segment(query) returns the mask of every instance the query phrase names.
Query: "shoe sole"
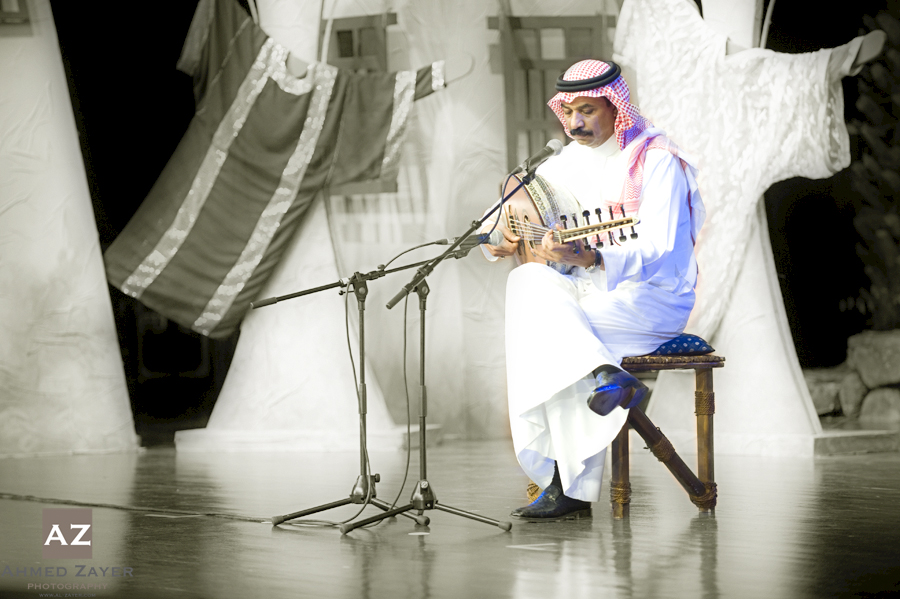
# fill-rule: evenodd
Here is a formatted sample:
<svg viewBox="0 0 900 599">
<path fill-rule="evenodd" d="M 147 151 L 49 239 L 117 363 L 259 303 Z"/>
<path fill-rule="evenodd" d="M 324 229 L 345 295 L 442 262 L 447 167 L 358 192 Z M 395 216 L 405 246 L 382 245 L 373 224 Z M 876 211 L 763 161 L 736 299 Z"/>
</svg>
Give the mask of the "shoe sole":
<svg viewBox="0 0 900 599">
<path fill-rule="evenodd" d="M 587 509 L 568 513 L 563 516 L 555 517 L 540 518 L 511 515 L 510 517 L 523 522 L 540 523 L 559 522 L 569 520 L 587 519 L 592 517 L 592 509 Z"/>
<path fill-rule="evenodd" d="M 627 400 L 621 399 L 612 400 L 608 395 L 603 402 L 599 401 L 592 402 L 588 399 L 588 406 L 592 411 L 601 416 L 606 416 L 616 408 L 621 406 L 624 409 L 629 409 L 640 404 L 649 391 L 649 387 L 641 383 L 631 387 L 627 387 L 622 389 L 632 389 L 633 391 Z"/>
<path fill-rule="evenodd" d="M 601 416 L 605 416 L 612 412 L 615 408 L 625 402 L 624 393 L 624 388 L 619 388 L 623 391 L 614 395 L 608 392 L 600 400 L 592 402 L 593 394 L 588 401 L 588 407 L 595 413 Z M 596 394 L 598 390 L 602 392 L 607 390 L 598 388 L 595 392 Z M 615 387 L 609 387 L 609 389 L 615 389 Z"/>
</svg>

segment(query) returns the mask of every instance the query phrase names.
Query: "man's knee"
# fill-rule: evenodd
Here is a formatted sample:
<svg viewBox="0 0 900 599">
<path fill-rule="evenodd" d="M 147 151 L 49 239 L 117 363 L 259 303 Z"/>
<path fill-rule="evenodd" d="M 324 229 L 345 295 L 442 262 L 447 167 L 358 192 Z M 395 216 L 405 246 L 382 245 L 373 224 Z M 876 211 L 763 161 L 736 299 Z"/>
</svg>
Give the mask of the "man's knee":
<svg viewBox="0 0 900 599">
<path fill-rule="evenodd" d="M 507 290 L 509 291 L 524 287 L 526 288 L 535 285 L 544 285 L 548 284 L 564 285 L 565 277 L 555 270 L 543 264 L 539 263 L 531 262 L 519 266 L 511 271 L 507 283 Z"/>
</svg>

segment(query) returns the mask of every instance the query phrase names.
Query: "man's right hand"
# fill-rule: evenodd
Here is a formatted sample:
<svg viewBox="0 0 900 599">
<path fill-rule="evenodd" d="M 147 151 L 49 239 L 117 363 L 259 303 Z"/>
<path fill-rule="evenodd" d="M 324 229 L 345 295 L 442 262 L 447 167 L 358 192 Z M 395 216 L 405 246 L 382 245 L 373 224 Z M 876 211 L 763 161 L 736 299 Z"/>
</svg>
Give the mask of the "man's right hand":
<svg viewBox="0 0 900 599">
<path fill-rule="evenodd" d="M 500 258 L 504 258 L 515 254 L 518 248 L 518 244 L 522 237 L 514 235 L 505 225 L 499 224 L 495 229 L 502 233 L 504 239 L 501 244 L 496 246 L 487 244 L 483 245 L 491 255 Z M 482 231 L 485 233 L 488 231 Z"/>
</svg>

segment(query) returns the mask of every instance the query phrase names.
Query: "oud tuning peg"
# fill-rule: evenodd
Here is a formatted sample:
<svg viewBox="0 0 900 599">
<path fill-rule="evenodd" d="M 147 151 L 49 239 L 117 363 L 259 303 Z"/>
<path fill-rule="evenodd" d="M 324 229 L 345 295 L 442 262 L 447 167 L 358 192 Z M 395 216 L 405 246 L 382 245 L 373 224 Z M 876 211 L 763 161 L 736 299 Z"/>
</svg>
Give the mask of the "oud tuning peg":
<svg viewBox="0 0 900 599">
<path fill-rule="evenodd" d="M 609 205 L 608 209 L 610 218 L 610 220 L 615 220 L 615 216 L 614 214 L 613 207 Z M 609 241 L 611 246 L 615 243 L 614 241 L 614 237 L 612 231 L 608 231 Z"/>
<path fill-rule="evenodd" d="M 576 229 L 579 225 L 578 226 L 577 216 L 573 213 L 571 216 L 572 221 L 574 229 L 575 227 Z M 572 245 L 574 251 L 577 255 L 579 253 L 578 246 L 573 240 Z"/>
<path fill-rule="evenodd" d="M 584 225 L 587 226 L 591 223 L 589 222 L 590 214 L 589 210 L 585 210 L 581 213 L 584 220 Z M 590 237 L 586 237 L 583 241 L 585 249 L 590 250 L 592 249 L 590 242 Z"/>
<path fill-rule="evenodd" d="M 633 239 L 637 239 L 638 235 L 635 231 L 633 224 L 631 227 L 631 231 L 630 238 Z M 623 218 L 626 218 L 626 214 L 624 209 L 624 205 L 621 205 L 621 210 Z"/>
<path fill-rule="evenodd" d="M 599 208 L 595 208 L 594 210 L 597 214 L 597 223 L 598 225 L 603 223 L 603 210 Z M 597 236 L 597 248 L 598 250 L 603 247 L 603 238 L 599 235 L 601 235 L 598 231 Z"/>
<path fill-rule="evenodd" d="M 571 217 L 573 223 L 573 227 L 576 228 L 579 226 L 577 219 L 577 215 L 573 213 Z M 573 249 L 576 254 L 580 253 L 578 248 L 579 248 L 578 244 L 573 241 Z M 584 249 L 590 249 L 590 247 L 587 243 L 587 239 L 583 240 L 583 245 Z"/>
<path fill-rule="evenodd" d="M 595 208 L 595 212 L 598 218 L 598 224 L 602 224 L 602 212 L 601 208 Z M 599 232 L 597 235 L 597 249 L 604 247 L 604 243 Z"/>
<path fill-rule="evenodd" d="M 563 214 L 559 216 L 564 228 L 564 229 L 568 229 L 568 219 L 567 215 Z M 577 254 L 577 246 L 575 249 L 575 253 Z"/>
<path fill-rule="evenodd" d="M 619 229 L 620 233 L 618 238 L 620 243 L 624 243 L 627 239 L 627 238 L 622 229 Z M 620 205 L 620 210 L 622 214 L 622 217 L 625 218 L 626 217 L 624 209 L 624 205 Z M 610 208 L 611 217 L 613 213 L 612 208 Z"/>
</svg>

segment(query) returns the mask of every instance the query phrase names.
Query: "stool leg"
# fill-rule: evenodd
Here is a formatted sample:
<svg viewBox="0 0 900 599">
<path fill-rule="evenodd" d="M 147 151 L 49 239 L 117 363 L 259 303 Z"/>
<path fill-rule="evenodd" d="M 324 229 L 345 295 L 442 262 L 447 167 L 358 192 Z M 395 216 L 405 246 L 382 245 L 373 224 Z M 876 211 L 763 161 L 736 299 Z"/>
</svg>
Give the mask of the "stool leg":
<svg viewBox="0 0 900 599">
<path fill-rule="evenodd" d="M 700 502 L 708 502 L 708 492 L 706 487 L 694 474 L 675 451 L 669 440 L 653 424 L 639 408 L 630 408 L 628 420 L 631 425 L 647 443 L 650 450 L 659 461 L 663 462 L 689 495 L 692 502 L 700 508 Z"/>
<path fill-rule="evenodd" d="M 703 505 L 697 504 L 701 511 L 709 511 L 714 509 L 716 504 L 716 487 L 714 471 L 714 435 L 713 417 L 715 410 L 713 383 L 713 373 L 711 368 L 696 369 L 695 411 L 697 424 L 698 477 L 705 487 L 709 498 Z"/>
<path fill-rule="evenodd" d="M 629 516 L 631 490 L 629 465 L 629 424 L 626 422 L 612 443 L 610 496 L 612 511 L 614 519 L 622 519 Z"/>
</svg>

